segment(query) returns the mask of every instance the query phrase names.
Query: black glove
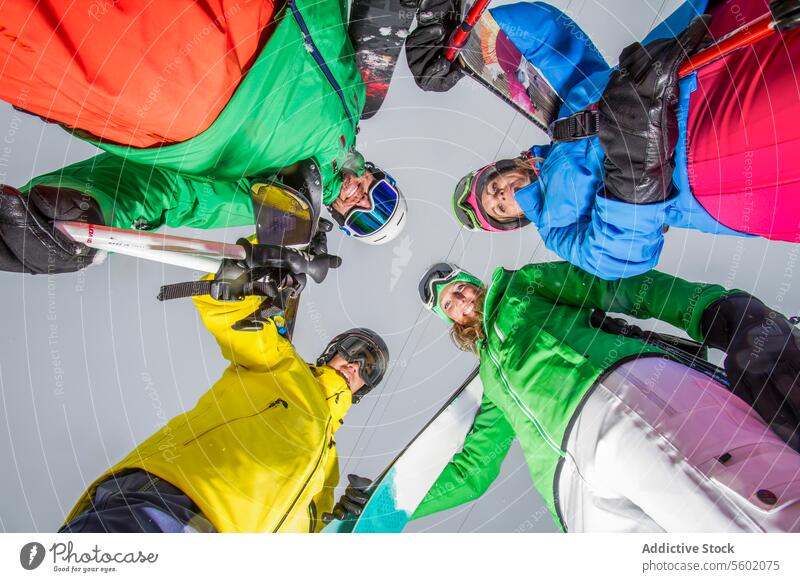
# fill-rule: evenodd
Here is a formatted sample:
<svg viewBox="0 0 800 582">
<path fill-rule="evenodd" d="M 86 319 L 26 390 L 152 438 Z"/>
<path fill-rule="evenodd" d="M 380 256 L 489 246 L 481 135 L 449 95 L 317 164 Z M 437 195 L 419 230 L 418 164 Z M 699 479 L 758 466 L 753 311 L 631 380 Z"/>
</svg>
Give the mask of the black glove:
<svg viewBox="0 0 800 582">
<path fill-rule="evenodd" d="M 705 37 L 710 16 L 696 17 L 677 38 L 656 40 L 644 46 L 636 42 L 623 50 L 618 68 L 611 76 L 600 103 L 599 112 L 599 138 L 605 152 L 605 195 L 629 203 L 644 204 L 663 201 L 673 193 L 674 152 L 678 136 L 677 116 L 675 107 L 678 99 L 678 70 L 681 64 L 696 51 Z"/>
<path fill-rule="evenodd" d="M 0 185 L 0 270 L 5 271 L 38 274 L 53 274 L 77 271 L 90 264 L 97 251 L 73 241 L 53 227 L 53 220 L 76 221 L 104 225 L 99 207 L 94 199 L 76 190 L 45 186 L 34 186 L 26 197 L 13 187 Z"/>
<path fill-rule="evenodd" d="M 800 332 L 781 314 L 773 311 L 756 298 L 748 294 L 737 294 L 719 300 L 706 309 L 702 317 L 701 326 L 707 345 L 725 351 L 727 355 L 724 366 L 732 392 L 750 404 L 780 437 L 796 450 L 800 451 Z"/>
<path fill-rule="evenodd" d="M 327 240 L 327 233 L 331 231 L 333 227 L 333 223 L 324 218 L 320 218 L 318 221 L 317 231 L 316 233 L 310 242 L 308 250 L 311 255 L 323 255 L 328 253 Z"/>
<path fill-rule="evenodd" d="M 327 524 L 336 519 L 341 520 L 347 517 L 356 517 L 360 516 L 370 496 L 365 492 L 372 482 L 370 479 L 352 474 L 348 475 L 349 484 L 339 501 L 333 508 L 331 513 L 322 513 L 322 521 Z"/>
<path fill-rule="evenodd" d="M 461 68 L 456 64 L 448 61 L 444 58 L 444 50 L 450 36 L 459 24 L 460 0 L 421 0 L 417 15 L 418 26 L 406 39 L 406 54 L 409 67 L 418 86 L 425 91 L 445 92 L 452 88 L 463 75 Z"/>
</svg>

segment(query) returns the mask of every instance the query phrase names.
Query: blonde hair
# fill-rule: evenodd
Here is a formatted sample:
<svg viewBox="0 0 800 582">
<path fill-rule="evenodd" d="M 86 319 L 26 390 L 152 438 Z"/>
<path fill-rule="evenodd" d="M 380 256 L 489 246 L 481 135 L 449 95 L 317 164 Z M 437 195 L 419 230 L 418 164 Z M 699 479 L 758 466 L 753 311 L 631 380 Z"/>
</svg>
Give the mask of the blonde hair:
<svg viewBox="0 0 800 582">
<path fill-rule="evenodd" d="M 534 171 L 534 164 L 545 162 L 544 158 L 531 156 L 529 159 L 525 154 L 514 159 L 515 166 L 519 169 L 529 172 Z"/>
<path fill-rule="evenodd" d="M 483 308 L 486 292 L 484 288 L 480 288 L 476 295 L 474 302 L 475 307 L 473 312 L 475 317 L 472 323 L 466 324 L 454 323 L 450 331 L 451 338 L 456 346 L 463 351 L 477 353 L 477 341 L 485 339 L 486 336 L 483 327 Z"/>
</svg>

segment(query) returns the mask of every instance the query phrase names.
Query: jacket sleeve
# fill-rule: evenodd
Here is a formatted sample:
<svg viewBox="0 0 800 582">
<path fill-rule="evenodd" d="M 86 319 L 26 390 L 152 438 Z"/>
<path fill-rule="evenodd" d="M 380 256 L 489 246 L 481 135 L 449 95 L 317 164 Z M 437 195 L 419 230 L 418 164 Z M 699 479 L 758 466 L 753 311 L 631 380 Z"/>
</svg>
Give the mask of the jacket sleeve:
<svg viewBox="0 0 800 582">
<path fill-rule="evenodd" d="M 445 468 L 410 519 L 414 519 L 452 508 L 480 497 L 497 477 L 503 462 L 515 437 L 514 431 L 499 408 L 484 395 L 479 412 L 475 419 L 471 432 L 467 435 L 462 449 Z"/>
<path fill-rule="evenodd" d="M 153 230 L 165 225 L 172 227 L 214 228 L 253 225 L 254 221 L 248 181 L 244 180 L 233 182 L 211 181 L 152 166 L 139 164 L 111 154 L 106 153 L 35 178 L 21 189 L 24 193 L 37 184 L 76 189 L 94 198 L 99 204 L 106 225 L 120 228 Z"/>
<path fill-rule="evenodd" d="M 551 147 L 541 168 L 541 177 L 538 183 L 521 190 L 517 195 L 519 199 L 529 204 L 521 204 L 527 216 L 538 228 L 546 247 L 565 260 L 603 279 L 612 280 L 638 275 L 653 268 L 658 264 L 664 241 L 662 230 L 666 217 L 667 202 L 634 205 L 601 196 L 603 189 L 603 157 L 597 140 L 585 140 L 581 142 L 559 143 Z M 533 194 L 537 189 L 559 194 L 548 196 L 544 193 Z M 531 189 L 531 195 L 526 195 L 525 189 Z"/>
<path fill-rule="evenodd" d="M 590 215 L 566 226 L 540 229 L 545 246 L 569 262 L 602 279 L 615 280 L 638 275 L 654 268 L 658 263 L 664 242 L 662 230 L 666 203 L 643 205 L 628 204 L 596 195 L 594 208 Z"/>
<path fill-rule="evenodd" d="M 250 315 L 258 308 L 263 299 L 251 296 L 240 302 L 219 302 L 206 295 L 193 298 L 203 323 L 215 338 L 221 350 L 223 357 L 234 365 L 258 371 L 270 371 L 281 365 L 284 359 L 297 357 L 292 344 L 278 332 L 276 325 L 271 320 L 266 322 L 261 331 L 235 331 L 231 326 L 238 321 Z"/>
<path fill-rule="evenodd" d="M 685 331 L 695 340 L 702 341 L 701 318 L 706 308 L 725 295 L 743 292 L 739 290 L 726 290 L 723 286 L 689 281 L 653 270 L 637 276 L 617 281 L 604 281 L 566 263 L 554 262 L 526 265 L 521 271 L 529 281 L 529 287 L 538 295 L 546 297 L 555 303 L 572 305 L 583 308 L 595 308 L 643 319 L 657 318 Z"/>
<path fill-rule="evenodd" d="M 694 17 L 704 14 L 706 11 L 708 0 L 686 0 L 679 6 L 665 19 L 661 23 L 651 30 L 642 42 L 643 46 L 655 40 L 663 38 L 670 38 L 678 36 L 688 25 Z"/>
<path fill-rule="evenodd" d="M 602 55 L 590 39 L 573 20 L 556 8 L 540 2 L 521 2 L 490 9 L 491 14 L 504 32 L 527 60 L 539 70 L 559 96 L 565 101 L 572 88 L 596 74 L 609 71 L 609 67 Z"/>
</svg>

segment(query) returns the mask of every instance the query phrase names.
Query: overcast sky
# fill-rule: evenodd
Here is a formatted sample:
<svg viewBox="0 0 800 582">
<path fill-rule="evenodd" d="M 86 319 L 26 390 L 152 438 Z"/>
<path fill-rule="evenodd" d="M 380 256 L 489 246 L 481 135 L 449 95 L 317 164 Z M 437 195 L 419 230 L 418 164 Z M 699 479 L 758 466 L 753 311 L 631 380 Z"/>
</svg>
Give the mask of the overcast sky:
<svg viewBox="0 0 800 582">
<path fill-rule="evenodd" d="M 49 277 L 0 274 L 0 293 L 4 310 L 0 349 L 0 468 L 0 531 L 55 531 L 87 485 L 159 427 L 163 420 L 186 410 L 217 380 L 226 364 L 188 300 L 161 304 L 155 298 L 160 284 L 191 279 L 191 272 L 116 255 L 103 264 L 76 274 Z M 500 157 L 508 157 L 546 139 L 543 134 L 469 79 L 447 94 L 426 94 L 416 89 L 403 60 L 381 114 L 362 124 L 358 148 L 395 176 L 409 201 L 409 223 L 402 237 L 386 247 L 366 247 L 335 233 L 329 237 L 331 251 L 344 256 L 344 265 L 319 286 L 311 285 L 304 293 L 294 340 L 299 353 L 312 362 L 333 334 L 353 326 L 368 326 L 385 335 L 395 362 L 382 386 L 351 410 L 337 436 L 341 471 L 375 477 L 430 417 L 477 362 L 459 351 L 449 342 L 446 325 L 420 308 L 415 287 L 422 272 L 434 261 L 451 259 L 486 279 L 497 266 L 514 268 L 530 262 L 553 259 L 532 229 L 504 235 L 471 234 L 459 229 L 450 214 L 452 187 L 465 172 Z M 722 283 L 756 293 L 768 304 L 779 305 L 790 315 L 800 312 L 800 302 L 793 277 L 799 247 L 762 240 L 718 237 L 673 229 L 667 234 L 660 269 L 690 279 Z M 411 531 L 553 531 L 553 526 L 532 486 L 522 455 L 515 444 L 494 487 L 480 501 L 410 524 Z M 19 187 L 33 176 L 94 155 L 95 149 L 55 128 L 0 104 L 0 137 L 11 149 L 9 165 L 0 167 L 1 181 Z M 681 2 L 677 0 L 567 0 L 552 2 L 578 21 L 606 55 L 616 55 L 628 43 L 640 38 Z M 235 240 L 245 231 L 200 232 L 207 238 Z"/>
</svg>

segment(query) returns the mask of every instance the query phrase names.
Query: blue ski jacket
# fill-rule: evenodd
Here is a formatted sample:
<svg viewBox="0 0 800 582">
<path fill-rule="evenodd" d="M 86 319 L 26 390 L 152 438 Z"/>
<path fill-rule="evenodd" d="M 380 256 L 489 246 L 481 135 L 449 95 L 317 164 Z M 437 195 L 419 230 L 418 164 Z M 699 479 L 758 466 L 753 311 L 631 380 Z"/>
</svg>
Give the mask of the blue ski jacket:
<svg viewBox="0 0 800 582">
<path fill-rule="evenodd" d="M 664 241 L 663 225 L 697 229 L 706 233 L 751 236 L 731 229 L 718 222 L 697 202 L 690 189 L 687 167 L 686 134 L 689 98 L 696 85 L 696 76 L 681 80 L 678 110 L 679 135 L 673 179 L 677 193 L 664 203 L 636 205 L 602 197 L 604 174 L 603 165 L 604 153 L 597 136 L 572 142 L 563 142 L 530 148 L 533 155 L 545 159 L 537 165 L 540 172 L 538 181 L 518 191 L 515 197 L 527 217 L 537 227 L 546 247 L 566 260 L 603 279 L 612 280 L 634 276 L 649 271 L 657 265 Z M 595 45 L 574 21 L 554 7 L 538 2 L 524 2 L 494 8 L 489 11 L 500 27 L 528 61 L 537 67 L 564 102 L 558 115 L 567 117 L 600 100 L 612 71 Z M 647 36 L 643 43 L 676 35 L 684 29 L 694 16 L 703 13 L 708 0 L 688 0 Z"/>
</svg>

